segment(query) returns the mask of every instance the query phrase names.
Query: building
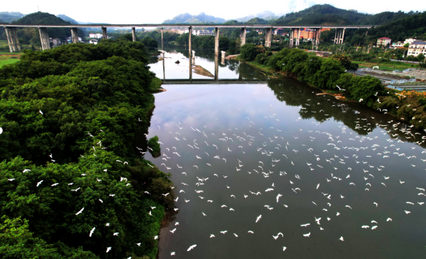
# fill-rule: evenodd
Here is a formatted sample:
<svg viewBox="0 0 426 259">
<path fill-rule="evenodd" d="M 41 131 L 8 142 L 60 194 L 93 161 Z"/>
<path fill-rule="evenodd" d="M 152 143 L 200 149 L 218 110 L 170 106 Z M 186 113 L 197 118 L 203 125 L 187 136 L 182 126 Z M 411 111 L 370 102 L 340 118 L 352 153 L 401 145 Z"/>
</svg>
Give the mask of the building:
<svg viewBox="0 0 426 259">
<path fill-rule="evenodd" d="M 415 41 L 410 44 L 408 49 L 407 56 L 413 56 L 417 57 L 420 54 L 424 54 L 422 55 L 426 56 L 426 42 L 424 41 Z"/>
<path fill-rule="evenodd" d="M 96 39 L 90 39 L 88 43 L 91 44 L 92 44 L 96 45 L 98 42 L 98 40 Z"/>
<path fill-rule="evenodd" d="M 89 36 L 89 38 L 94 39 L 99 39 L 103 38 L 103 34 L 101 33 L 90 33 Z"/>
<path fill-rule="evenodd" d="M 210 30 L 194 30 L 193 33 L 193 35 L 203 36 L 208 35 L 213 36 L 214 34 L 214 32 Z"/>
<path fill-rule="evenodd" d="M 409 39 L 405 39 L 405 41 L 403 42 L 399 41 L 395 43 L 392 43 L 392 47 L 395 48 L 397 48 L 404 47 L 407 43 L 410 44 L 415 41 L 417 41 L 416 39 L 410 38 Z"/>
<path fill-rule="evenodd" d="M 377 40 L 377 44 L 375 45 L 380 46 L 387 46 L 391 44 L 391 39 L 386 37 L 382 37 L 378 39 Z"/>
</svg>

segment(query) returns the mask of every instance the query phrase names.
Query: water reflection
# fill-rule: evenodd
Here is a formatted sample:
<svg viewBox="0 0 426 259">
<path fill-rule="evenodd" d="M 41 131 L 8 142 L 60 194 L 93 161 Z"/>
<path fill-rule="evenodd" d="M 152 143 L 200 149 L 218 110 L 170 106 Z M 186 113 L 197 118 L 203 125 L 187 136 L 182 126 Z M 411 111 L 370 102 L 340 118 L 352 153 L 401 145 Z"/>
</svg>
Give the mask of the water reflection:
<svg viewBox="0 0 426 259">
<path fill-rule="evenodd" d="M 194 85 L 167 85 L 167 92 L 156 95 L 156 104 L 148 137 L 158 135 L 162 144 L 162 157 L 155 159 L 148 154 L 146 158 L 165 171 L 168 166 L 176 187 L 178 213 L 175 220 L 161 230 L 159 258 L 169 258 L 171 252 L 176 252 L 175 258 L 312 258 L 323 256 L 329 258 L 424 258 L 425 198 L 426 178 L 424 172 L 426 151 L 421 147 L 407 141 L 419 141 L 426 136 L 394 121 L 388 116 L 352 103 L 342 103 L 328 96 L 317 96 L 315 89 L 290 79 L 278 80 L 270 79 L 263 85 L 212 85 L 205 87 Z M 233 66 L 244 78 L 261 78 L 261 75 L 240 63 Z M 196 248 L 187 251 L 195 243 Z M 279 232 L 284 234 L 276 238 Z"/>
</svg>

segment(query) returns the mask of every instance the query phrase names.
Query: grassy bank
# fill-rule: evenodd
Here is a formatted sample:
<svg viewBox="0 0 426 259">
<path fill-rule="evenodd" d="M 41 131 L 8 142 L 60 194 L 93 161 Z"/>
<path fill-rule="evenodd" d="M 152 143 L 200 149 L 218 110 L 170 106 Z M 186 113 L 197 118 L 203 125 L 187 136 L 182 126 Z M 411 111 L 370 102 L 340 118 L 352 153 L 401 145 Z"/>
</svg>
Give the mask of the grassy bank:
<svg viewBox="0 0 426 259">
<path fill-rule="evenodd" d="M 390 61 L 381 63 L 362 61 L 352 61 L 352 63 L 358 64 L 360 68 L 371 68 L 375 66 L 378 66 L 380 70 L 390 71 L 397 70 L 402 71 L 409 68 L 417 68 L 418 66 L 419 65 L 407 63 L 394 61 Z"/>
</svg>

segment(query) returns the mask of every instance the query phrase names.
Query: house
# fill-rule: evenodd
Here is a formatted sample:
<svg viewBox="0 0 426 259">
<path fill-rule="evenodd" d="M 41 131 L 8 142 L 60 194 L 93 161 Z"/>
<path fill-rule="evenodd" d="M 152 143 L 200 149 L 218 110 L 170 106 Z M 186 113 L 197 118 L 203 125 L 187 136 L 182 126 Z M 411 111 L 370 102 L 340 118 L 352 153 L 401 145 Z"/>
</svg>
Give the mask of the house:
<svg viewBox="0 0 426 259">
<path fill-rule="evenodd" d="M 103 38 L 103 34 L 101 33 L 90 33 L 89 36 L 89 38 L 94 39 L 99 39 Z"/>
<path fill-rule="evenodd" d="M 195 35 L 201 36 L 208 35 L 212 35 L 210 36 L 214 35 L 214 32 L 210 30 L 196 30 L 192 33 Z"/>
<path fill-rule="evenodd" d="M 426 56 L 426 42 L 424 41 L 415 41 L 411 43 L 408 48 L 407 56 L 415 56 L 415 57 L 419 55 L 420 54 L 422 54 Z"/>
<path fill-rule="evenodd" d="M 88 43 L 91 44 L 92 44 L 96 45 L 98 42 L 98 40 L 96 39 L 90 39 Z"/>
<path fill-rule="evenodd" d="M 391 44 L 391 39 L 386 37 L 382 37 L 378 39 L 377 40 L 377 46 L 387 46 Z"/>
<path fill-rule="evenodd" d="M 62 40 L 58 38 L 50 38 L 50 42 L 52 43 L 53 47 L 55 47 L 61 45 L 62 45 Z"/>
</svg>

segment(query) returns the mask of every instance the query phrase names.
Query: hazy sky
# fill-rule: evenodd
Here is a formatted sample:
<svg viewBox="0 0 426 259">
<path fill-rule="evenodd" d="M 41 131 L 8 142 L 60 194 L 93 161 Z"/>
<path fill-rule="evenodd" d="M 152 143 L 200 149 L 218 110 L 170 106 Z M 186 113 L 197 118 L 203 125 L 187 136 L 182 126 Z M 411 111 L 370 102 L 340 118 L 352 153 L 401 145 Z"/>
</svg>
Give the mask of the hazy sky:
<svg viewBox="0 0 426 259">
<path fill-rule="evenodd" d="M 278 0 L 261 1 L 254 4 L 250 1 L 215 0 L 211 1 L 177 0 L 165 0 L 159 1 L 154 0 L 132 1 L 128 0 L 110 1 L 80 0 L 67 1 L 49 0 L 20 0 L 12 1 L 2 1 L 0 7 L 0 11 L 14 11 L 27 14 L 39 11 L 46 12 L 56 15 L 60 14 L 64 14 L 80 22 L 109 23 L 125 24 L 132 23 L 136 24 L 141 23 L 162 23 L 165 19 L 170 19 L 182 13 L 199 14 L 201 12 L 228 20 L 240 18 L 249 15 L 253 15 L 266 10 L 279 14 L 283 14 L 302 10 L 316 4 L 330 4 L 338 8 L 345 9 L 354 9 L 359 12 L 373 14 L 388 11 L 417 11 L 422 12 L 426 10 L 426 1 L 415 1 L 415 4 L 406 4 L 400 1 L 387 1 L 383 3 L 382 1 L 359 0 L 355 1 L 331 0 L 292 0 L 288 1 Z"/>
</svg>

